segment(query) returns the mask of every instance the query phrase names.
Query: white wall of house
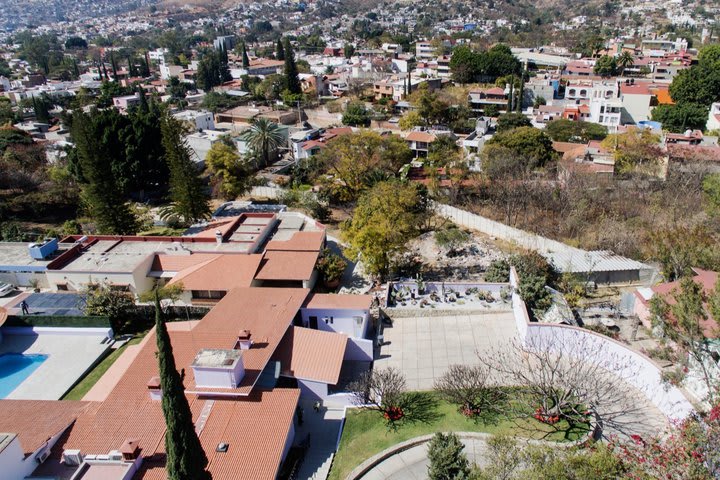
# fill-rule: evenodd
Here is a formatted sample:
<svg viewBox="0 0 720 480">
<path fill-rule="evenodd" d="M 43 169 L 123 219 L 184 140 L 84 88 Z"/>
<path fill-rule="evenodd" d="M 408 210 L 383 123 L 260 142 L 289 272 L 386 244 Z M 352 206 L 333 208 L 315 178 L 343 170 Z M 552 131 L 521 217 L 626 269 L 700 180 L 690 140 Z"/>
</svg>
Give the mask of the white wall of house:
<svg viewBox="0 0 720 480">
<path fill-rule="evenodd" d="M 301 311 L 303 325 L 309 328 L 311 323 L 311 317 L 316 317 L 318 330 L 340 333 L 344 333 L 351 338 L 365 338 L 369 327 L 369 310 L 355 309 L 319 309 L 303 308 Z"/>
<path fill-rule="evenodd" d="M 301 391 L 301 397 L 304 398 L 316 400 L 324 400 L 328 395 L 328 388 L 327 384 L 321 382 L 306 380 L 297 379 L 298 385 Z"/>
<path fill-rule="evenodd" d="M 355 361 L 373 361 L 374 347 L 372 339 L 349 338 L 346 347 L 344 356 L 344 360 Z"/>
<path fill-rule="evenodd" d="M 623 119 L 636 124 L 640 121 L 650 120 L 651 112 L 652 110 L 650 105 L 652 96 L 644 94 L 622 94 L 621 98 L 622 102 L 623 110 L 627 118 Z"/>
</svg>

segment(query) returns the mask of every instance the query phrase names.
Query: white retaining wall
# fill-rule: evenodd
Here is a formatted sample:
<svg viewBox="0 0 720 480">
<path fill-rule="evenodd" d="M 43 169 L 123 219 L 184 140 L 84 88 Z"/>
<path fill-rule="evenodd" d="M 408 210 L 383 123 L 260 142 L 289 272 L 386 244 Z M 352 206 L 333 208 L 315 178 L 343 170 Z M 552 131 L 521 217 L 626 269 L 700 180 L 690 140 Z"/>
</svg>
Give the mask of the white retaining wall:
<svg viewBox="0 0 720 480">
<path fill-rule="evenodd" d="M 683 419 L 693 411 L 694 407 L 681 390 L 662 381 L 660 367 L 649 358 L 606 336 L 581 328 L 563 325 L 545 324 L 530 322 L 525 304 L 515 291 L 512 296 L 514 314 L 520 341 L 526 346 L 530 344 L 565 347 L 571 355 L 581 354 L 583 357 L 607 367 L 621 378 L 640 390 L 661 412 L 671 419 Z M 513 268 L 510 275 L 510 282 L 516 291 L 518 284 L 518 276 Z"/>
</svg>

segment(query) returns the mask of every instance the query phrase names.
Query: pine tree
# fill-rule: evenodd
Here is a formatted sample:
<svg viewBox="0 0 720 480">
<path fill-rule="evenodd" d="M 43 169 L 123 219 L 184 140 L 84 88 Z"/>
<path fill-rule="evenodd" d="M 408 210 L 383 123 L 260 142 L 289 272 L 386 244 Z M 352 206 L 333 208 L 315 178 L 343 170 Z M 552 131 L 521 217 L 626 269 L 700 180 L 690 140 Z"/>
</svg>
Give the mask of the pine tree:
<svg viewBox="0 0 720 480">
<path fill-rule="evenodd" d="M 445 434 L 439 432 L 434 435 L 428 445 L 428 456 L 430 463 L 428 470 L 428 476 L 430 480 L 460 480 L 467 479 L 470 474 L 470 469 L 467 458 L 463 451 L 464 446 L 457 435 L 453 433 Z"/>
<path fill-rule="evenodd" d="M 162 121 L 162 143 L 165 153 L 165 159 L 170 171 L 170 199 L 179 215 L 187 225 L 209 216 L 210 210 L 207 193 L 202 180 L 199 175 L 200 171 L 191 157 L 190 150 L 184 138 L 184 133 L 182 124 L 172 116 L 166 113 Z"/>
<path fill-rule="evenodd" d="M 162 399 L 162 409 L 167 428 L 165 436 L 166 462 L 167 479 L 172 480 L 193 480 L 210 479 L 209 474 L 206 470 L 208 460 L 199 440 L 193 423 L 191 410 L 184 392 L 184 388 L 181 377 L 176 368 L 171 342 L 162 314 L 158 292 L 156 290 L 155 294 L 156 330 L 157 352 Z"/>
<path fill-rule="evenodd" d="M 101 141 L 107 135 L 105 122 L 94 120 L 78 109 L 72 116 L 71 128 L 72 138 L 76 146 L 78 163 L 82 179 L 82 187 L 81 194 L 83 201 L 96 223 L 99 233 L 116 234 L 131 234 L 137 231 L 138 224 L 137 219 L 133 211 L 126 201 L 121 182 L 117 181 L 117 175 L 110 160 L 117 156 L 117 150 L 123 150 L 116 145 Z M 106 112 L 93 114 L 109 116 L 116 112 L 112 110 Z"/>
<path fill-rule="evenodd" d="M 246 48 L 246 44 L 243 40 L 241 48 L 242 54 L 242 66 L 245 70 L 246 69 L 248 68 L 250 64 L 249 59 Z"/>
<path fill-rule="evenodd" d="M 289 39 L 285 38 L 284 41 L 284 51 L 285 57 L 284 74 L 286 78 L 287 88 L 291 94 L 298 94 L 302 93 L 300 82 L 299 80 L 297 67 L 294 56 L 294 53 L 291 45 Z"/>
<path fill-rule="evenodd" d="M 285 59 L 285 52 L 284 48 L 283 41 L 282 39 L 278 39 L 276 48 L 276 52 L 275 55 L 277 60 L 284 61 Z"/>
<path fill-rule="evenodd" d="M 73 74 L 75 79 L 79 78 L 80 74 L 79 68 L 77 64 L 77 61 L 74 57 L 73 60 Z"/>
</svg>

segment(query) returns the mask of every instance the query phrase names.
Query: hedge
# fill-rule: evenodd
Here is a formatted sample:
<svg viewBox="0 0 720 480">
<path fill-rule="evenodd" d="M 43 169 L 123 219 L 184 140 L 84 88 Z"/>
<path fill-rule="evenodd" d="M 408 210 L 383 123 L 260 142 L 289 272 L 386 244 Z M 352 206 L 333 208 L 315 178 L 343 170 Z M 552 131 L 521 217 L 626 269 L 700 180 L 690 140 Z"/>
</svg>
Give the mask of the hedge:
<svg viewBox="0 0 720 480">
<path fill-rule="evenodd" d="M 111 324 L 109 318 L 105 316 L 71 316 L 49 315 L 9 315 L 3 326 L 18 327 L 59 327 L 82 328 L 110 328 Z"/>
</svg>

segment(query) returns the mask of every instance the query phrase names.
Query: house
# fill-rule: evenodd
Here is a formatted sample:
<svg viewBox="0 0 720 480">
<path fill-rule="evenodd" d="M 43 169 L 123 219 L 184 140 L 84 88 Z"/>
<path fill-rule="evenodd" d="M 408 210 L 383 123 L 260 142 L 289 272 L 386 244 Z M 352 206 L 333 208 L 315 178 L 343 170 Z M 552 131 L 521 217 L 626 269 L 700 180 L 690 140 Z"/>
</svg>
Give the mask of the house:
<svg viewBox="0 0 720 480">
<path fill-rule="evenodd" d="M 127 111 L 130 107 L 136 106 L 140 104 L 140 93 L 134 93 L 136 94 L 123 96 L 113 98 L 113 106 L 122 112 Z"/>
<path fill-rule="evenodd" d="M 654 106 L 661 104 L 668 104 L 672 103 L 669 93 L 667 84 L 641 83 L 626 83 L 620 85 L 620 96 L 623 107 L 623 124 L 627 123 L 636 124 L 642 121 L 647 121 L 651 119 L 651 113 Z"/>
<path fill-rule="evenodd" d="M 589 116 L 585 120 L 590 122 L 599 124 L 608 127 L 609 131 L 613 131 L 613 128 L 617 128 L 621 124 L 622 108 L 622 103 L 619 99 L 613 98 L 593 98 L 590 100 L 589 109 L 590 111 Z"/>
<path fill-rule="evenodd" d="M 578 105 L 568 105 L 563 109 L 562 118 L 573 121 L 586 121 L 590 119 L 590 107 L 586 104 L 580 104 Z"/>
<path fill-rule="evenodd" d="M 337 127 L 326 129 L 314 129 L 297 132 L 291 135 L 290 139 L 292 146 L 292 151 L 295 161 L 306 159 L 317 154 L 326 146 L 327 142 L 339 136 L 352 133 L 352 127 Z"/>
<path fill-rule="evenodd" d="M 668 160 L 668 175 L 685 172 L 696 173 L 720 173 L 720 146 L 714 145 L 702 145 L 682 143 L 670 143 L 666 145 Z"/>
<path fill-rule="evenodd" d="M 486 89 L 477 89 L 469 91 L 468 99 L 471 110 L 475 113 L 485 115 L 485 109 L 489 106 L 493 106 L 499 111 L 504 111 L 507 109 L 507 105 L 509 93 L 509 89 L 505 89 L 497 87 Z"/>
<path fill-rule="evenodd" d="M 699 130 L 688 130 L 681 134 L 668 132 L 665 133 L 664 140 L 666 145 L 672 144 L 681 145 L 701 145 L 703 138 L 703 133 Z"/>
<path fill-rule="evenodd" d="M 207 111 L 186 110 L 173 114 L 173 117 L 191 126 L 192 130 L 197 132 L 207 130 L 214 130 L 214 117 L 212 112 Z"/>
<path fill-rule="evenodd" d="M 440 134 L 452 135 L 452 132 L 446 131 L 439 132 L 418 130 L 414 130 L 405 135 L 405 141 L 407 142 L 410 149 L 414 154 L 415 158 L 424 157 L 428 155 L 431 143 L 435 142 Z"/>
<path fill-rule="evenodd" d="M 436 57 L 435 52 L 435 47 L 433 47 L 432 43 L 427 41 L 417 41 L 415 47 L 415 56 L 419 59 L 427 59 Z"/>
</svg>

